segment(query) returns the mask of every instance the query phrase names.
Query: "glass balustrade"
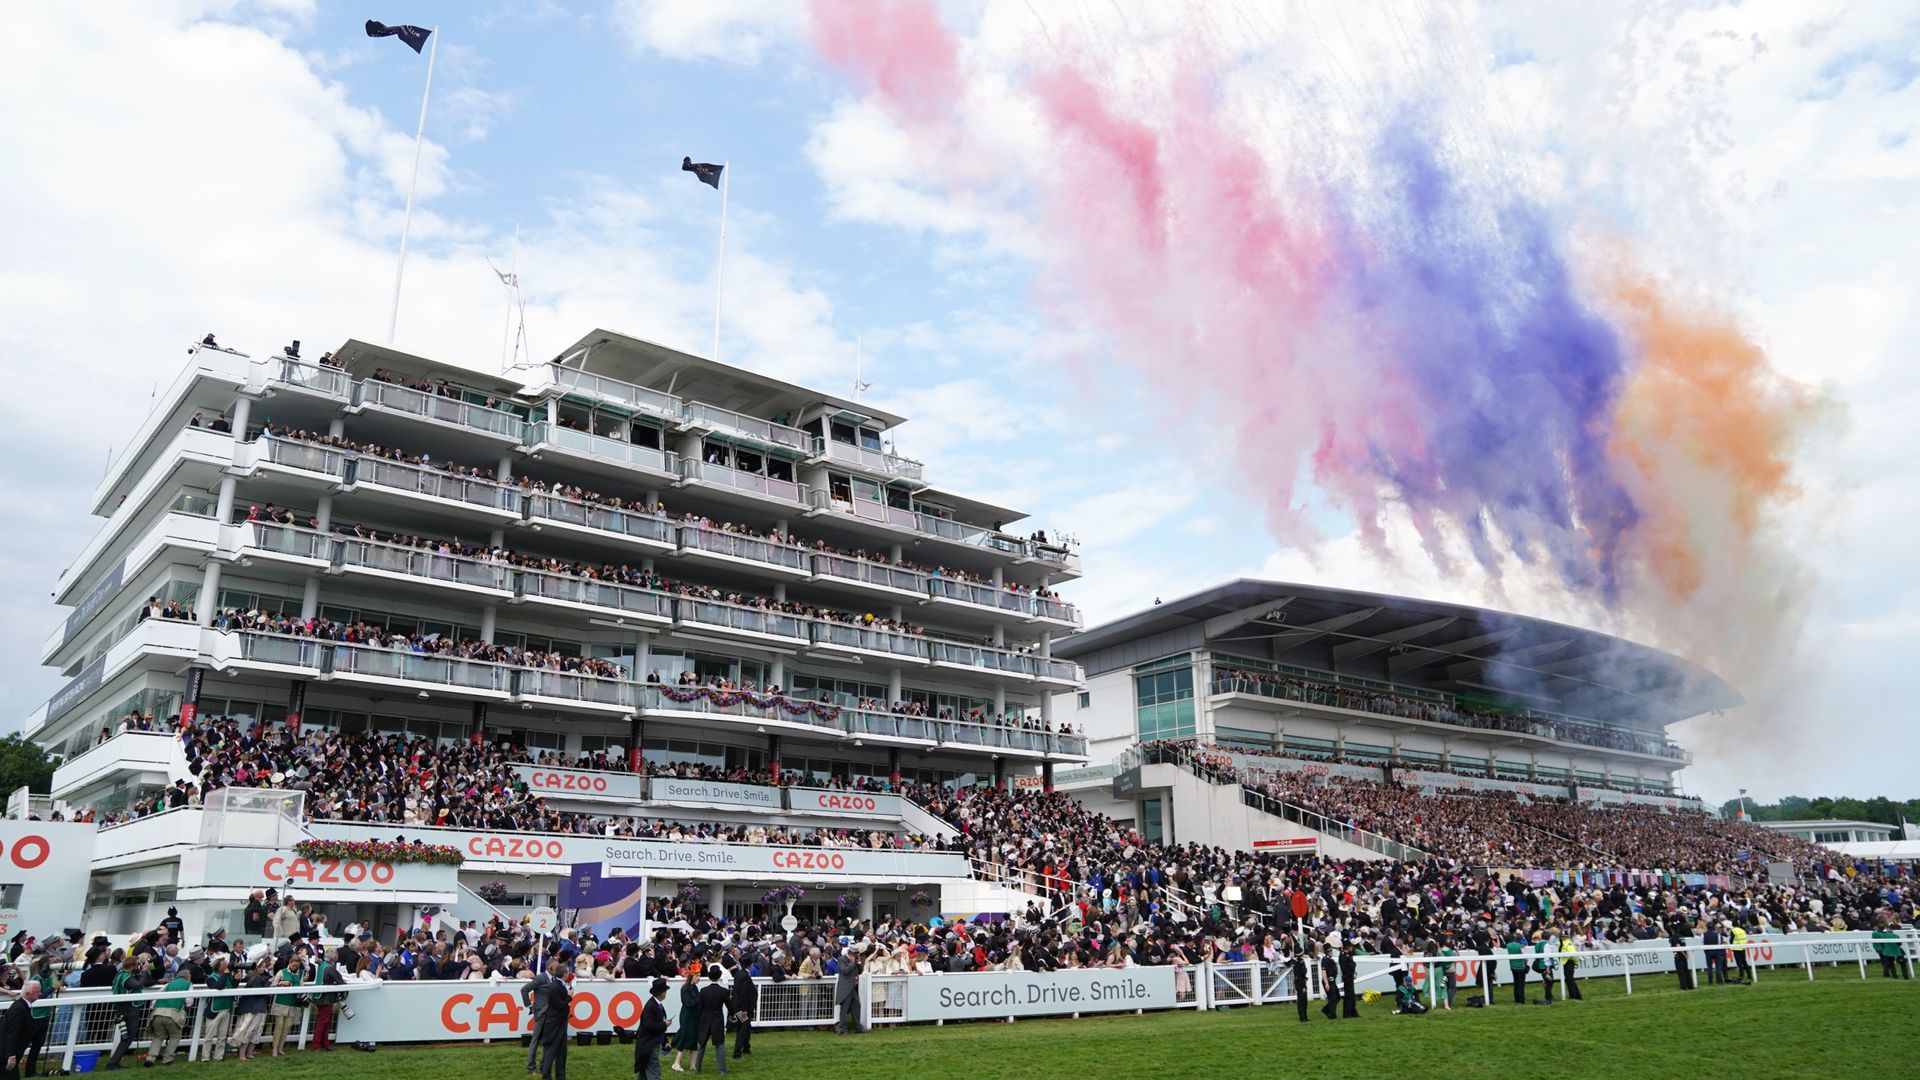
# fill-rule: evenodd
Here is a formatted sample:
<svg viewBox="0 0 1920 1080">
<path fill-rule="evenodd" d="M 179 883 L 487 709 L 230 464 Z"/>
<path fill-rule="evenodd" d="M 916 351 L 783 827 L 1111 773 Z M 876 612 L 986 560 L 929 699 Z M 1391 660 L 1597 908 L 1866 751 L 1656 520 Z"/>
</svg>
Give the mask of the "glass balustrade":
<svg viewBox="0 0 1920 1080">
<path fill-rule="evenodd" d="M 386 678 L 465 689 L 505 692 L 511 690 L 513 669 L 506 665 L 454 657 L 382 648 L 327 642 L 328 670 L 333 673 Z"/>
<path fill-rule="evenodd" d="M 634 684 L 620 679 L 534 668 L 522 668 L 515 671 L 515 690 L 518 697 L 533 696 L 628 708 L 632 707 L 635 699 Z"/>
<path fill-rule="evenodd" d="M 623 403 L 663 416 L 677 420 L 683 415 L 680 400 L 669 394 L 602 376 L 550 364 L 548 369 L 555 384 L 565 389 L 588 395 Z"/>
<path fill-rule="evenodd" d="M 343 451 L 298 441 L 266 436 L 262 436 L 254 445 L 258 448 L 264 448 L 265 459 L 275 464 L 340 477 L 346 474 L 348 454 Z"/>
<path fill-rule="evenodd" d="M 818 646 L 835 646 L 888 654 L 905 658 L 926 659 L 926 638 L 876 628 L 828 621 L 814 621 L 812 625 L 811 641 Z"/>
<path fill-rule="evenodd" d="M 677 474 L 679 458 L 677 454 L 542 421 L 527 424 L 527 443 L 531 446 L 550 445 L 567 450 L 660 473 Z"/>
<path fill-rule="evenodd" d="M 781 612 L 685 597 L 676 600 L 679 621 L 801 640 L 806 640 L 803 619 Z"/>
<path fill-rule="evenodd" d="M 238 633 L 241 659 L 258 663 L 303 667 L 317 669 L 321 666 L 324 655 L 324 643 L 313 639 L 255 632 Z"/>
<path fill-rule="evenodd" d="M 924 572 L 845 556 L 815 553 L 813 557 L 813 572 L 818 575 L 926 595 L 929 577 Z"/>
<path fill-rule="evenodd" d="M 688 525 L 680 527 L 680 543 L 683 548 L 707 552 L 797 570 L 805 570 L 809 554 L 802 548 L 770 539 L 747 536 L 702 526 Z"/>
<path fill-rule="evenodd" d="M 683 407 L 684 420 L 690 424 L 706 428 L 730 430 L 758 442 L 803 450 L 807 448 L 812 437 L 804 431 L 723 408 L 698 402 L 686 402 Z"/>
<path fill-rule="evenodd" d="M 341 398 L 349 397 L 352 386 L 352 378 L 342 369 L 309 363 L 282 356 L 266 361 L 266 379 L 271 384 L 307 390 Z"/>
<path fill-rule="evenodd" d="M 511 412 L 375 379 L 366 379 L 357 384 L 357 394 L 360 402 L 519 440 L 525 423 L 521 417 Z"/>
<path fill-rule="evenodd" d="M 525 505 L 530 518 L 546 519 L 631 537 L 669 544 L 674 543 L 676 527 L 662 515 L 632 508 L 615 508 L 549 494 L 529 494 Z"/>
<path fill-rule="evenodd" d="M 682 461 L 683 475 L 686 479 L 697 480 L 797 504 L 803 502 L 803 489 L 797 483 L 755 473 L 746 472 L 715 463 L 688 459 Z"/>
<path fill-rule="evenodd" d="M 520 596 L 596 607 L 619 613 L 672 619 L 673 599 L 666 594 L 634 586 L 565 574 L 523 569 L 517 575 Z"/>
<path fill-rule="evenodd" d="M 335 552 L 335 565 L 373 570 L 488 589 L 511 590 L 513 583 L 513 569 L 508 566 L 484 560 L 360 539 L 342 538 Z"/>
<path fill-rule="evenodd" d="M 253 548 L 284 555 L 320 560 L 330 560 L 333 538 L 314 530 L 256 521 L 248 524 L 250 534 L 248 542 Z"/>
<path fill-rule="evenodd" d="M 388 489 L 412 492 L 494 510 L 518 511 L 520 495 L 514 487 L 493 481 L 457 475 L 422 466 L 370 457 L 355 458 L 352 483 L 369 484 Z"/>
<path fill-rule="evenodd" d="M 922 462 L 857 445 L 816 437 L 812 439 L 814 456 L 849 465 L 888 476 L 916 480 L 924 479 L 924 466 Z"/>
</svg>

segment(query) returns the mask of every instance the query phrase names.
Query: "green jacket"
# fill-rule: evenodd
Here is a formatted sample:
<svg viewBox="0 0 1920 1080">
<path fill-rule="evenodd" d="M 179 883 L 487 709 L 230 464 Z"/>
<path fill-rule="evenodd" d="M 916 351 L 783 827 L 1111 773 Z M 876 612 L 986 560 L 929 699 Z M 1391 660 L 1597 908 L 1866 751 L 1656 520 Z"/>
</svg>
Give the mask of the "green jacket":
<svg viewBox="0 0 1920 1080">
<path fill-rule="evenodd" d="M 236 985 L 236 981 L 230 973 L 217 972 L 209 974 L 205 987 L 210 990 L 220 990 L 231 989 Z M 227 1011 L 233 1007 L 235 999 L 230 997 L 217 997 L 207 999 L 207 1010 L 209 1015 L 217 1015 Z"/>
<path fill-rule="evenodd" d="M 164 986 L 163 990 L 171 992 L 183 992 L 192 990 L 192 981 L 186 974 L 178 974 Z M 187 1002 L 184 997 L 170 997 L 155 1000 L 152 1005 L 156 1009 L 171 1009 L 184 1011 Z"/>
<path fill-rule="evenodd" d="M 1524 972 L 1528 966 L 1524 955 L 1525 951 L 1525 944 L 1517 939 L 1506 942 L 1505 949 L 1510 957 L 1510 969 L 1515 972 Z"/>
<path fill-rule="evenodd" d="M 1902 954 L 1902 946 L 1897 934 L 1889 930 L 1879 929 L 1872 932 L 1876 954 L 1884 958 L 1899 958 Z"/>
<path fill-rule="evenodd" d="M 290 1007 L 298 1007 L 300 1003 L 300 994 L 290 992 L 274 996 L 273 1000 L 274 1004 Z M 288 977 L 291 987 L 300 987 L 305 975 L 302 970 L 290 973 L 283 970 L 280 974 Z"/>
<path fill-rule="evenodd" d="M 43 1019 L 51 1016 L 54 1008 L 53 999 L 57 987 L 51 975 L 43 975 L 35 976 L 34 981 L 38 982 L 41 987 L 40 1003 L 31 1007 L 31 1016 L 35 1019 Z"/>
</svg>

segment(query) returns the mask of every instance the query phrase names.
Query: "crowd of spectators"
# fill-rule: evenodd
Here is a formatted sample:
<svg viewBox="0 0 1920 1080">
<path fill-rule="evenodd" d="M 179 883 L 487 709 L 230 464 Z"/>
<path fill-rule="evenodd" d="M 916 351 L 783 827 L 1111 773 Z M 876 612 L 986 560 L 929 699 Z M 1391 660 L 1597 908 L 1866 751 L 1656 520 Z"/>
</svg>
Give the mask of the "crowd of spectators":
<svg viewBox="0 0 1920 1080">
<path fill-rule="evenodd" d="M 1535 735 L 1594 746 L 1678 758 L 1679 749 L 1659 735 L 1570 719 L 1485 710 L 1474 710 L 1416 697 L 1304 678 L 1290 674 L 1218 667 L 1213 674 L 1212 693 L 1241 692 L 1448 725 Z"/>
</svg>

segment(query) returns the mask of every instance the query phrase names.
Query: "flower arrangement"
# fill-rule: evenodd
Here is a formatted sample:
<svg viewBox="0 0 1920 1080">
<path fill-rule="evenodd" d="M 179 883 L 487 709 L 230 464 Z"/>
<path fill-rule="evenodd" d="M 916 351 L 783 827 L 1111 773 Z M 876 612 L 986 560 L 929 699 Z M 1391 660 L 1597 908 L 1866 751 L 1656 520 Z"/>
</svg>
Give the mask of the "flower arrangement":
<svg viewBox="0 0 1920 1080">
<path fill-rule="evenodd" d="M 859 907 L 860 899 L 857 895 L 849 893 L 843 893 L 836 898 L 836 905 L 841 912 L 850 912 L 855 910 Z"/>
<path fill-rule="evenodd" d="M 811 715 L 829 722 L 838 718 L 841 709 L 831 704 L 791 699 L 782 694 L 763 695 L 744 691 L 728 690 L 703 686 L 659 686 L 659 690 L 667 698 L 680 704 L 689 704 L 702 700 L 710 701 L 717 708 L 725 709 L 744 704 L 760 709 L 776 709 L 792 717 Z"/>
<path fill-rule="evenodd" d="M 790 884 L 772 889 L 762 894 L 761 901 L 764 905 L 773 906 L 798 901 L 804 894 L 804 890 L 799 886 Z"/>
<path fill-rule="evenodd" d="M 489 881 L 480 885 L 475 891 L 476 895 L 488 903 L 499 903 L 505 900 L 508 894 L 508 886 L 502 881 Z"/>
<path fill-rule="evenodd" d="M 354 860 L 392 864 L 423 863 L 433 865 L 460 866 L 464 861 L 464 854 L 453 846 L 383 841 L 311 840 L 298 841 L 294 846 L 295 854 L 306 859 Z"/>
<path fill-rule="evenodd" d="M 691 883 L 682 886 L 679 892 L 680 899 L 687 904 L 696 904 L 700 901 L 702 894 L 700 887 Z"/>
<path fill-rule="evenodd" d="M 932 899 L 926 891 L 922 890 L 916 890 L 909 898 L 910 905 L 915 908 L 926 908 L 932 906 Z"/>
</svg>

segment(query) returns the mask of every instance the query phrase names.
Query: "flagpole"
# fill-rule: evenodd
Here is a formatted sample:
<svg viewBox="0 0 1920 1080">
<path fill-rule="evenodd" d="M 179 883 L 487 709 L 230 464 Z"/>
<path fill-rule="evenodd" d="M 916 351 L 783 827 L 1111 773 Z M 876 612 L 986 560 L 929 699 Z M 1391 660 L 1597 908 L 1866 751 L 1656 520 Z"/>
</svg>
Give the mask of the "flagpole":
<svg viewBox="0 0 1920 1080">
<path fill-rule="evenodd" d="M 424 138 L 424 126 L 427 114 L 435 56 L 437 52 L 438 30 L 437 26 L 430 31 L 427 71 L 416 135 L 415 153 L 405 212 L 394 291 L 391 305 L 387 344 L 392 345 L 395 335 L 410 225 Z"/>
<path fill-rule="evenodd" d="M 730 162 L 723 162 L 721 176 L 722 211 L 720 221 L 719 252 L 716 273 L 715 315 L 711 358 L 717 361 L 720 357 L 720 337 L 722 310 L 724 264 L 725 256 L 728 188 L 730 176 Z"/>
<path fill-rule="evenodd" d="M 517 286 L 517 259 L 519 247 L 520 226 L 517 222 L 507 282 L 507 302 L 506 317 L 503 327 L 502 360 L 502 375 L 508 372 L 508 349 L 512 335 L 515 293 Z"/>
</svg>

